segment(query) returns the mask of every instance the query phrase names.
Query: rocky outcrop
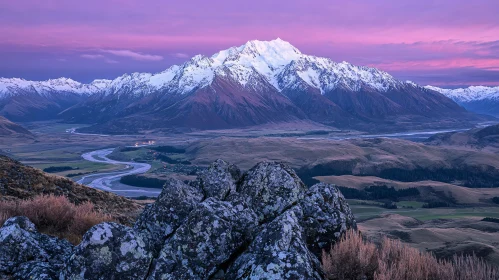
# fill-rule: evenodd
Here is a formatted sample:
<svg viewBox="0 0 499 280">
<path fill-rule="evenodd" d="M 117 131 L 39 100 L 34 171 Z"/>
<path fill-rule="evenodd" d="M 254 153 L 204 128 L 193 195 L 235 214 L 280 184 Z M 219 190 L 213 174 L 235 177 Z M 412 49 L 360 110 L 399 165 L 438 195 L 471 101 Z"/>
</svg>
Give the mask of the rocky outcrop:
<svg viewBox="0 0 499 280">
<path fill-rule="evenodd" d="M 66 259 L 68 259 L 74 247 L 68 241 L 38 233 L 34 224 L 25 217 L 15 217 L 7 220 L 0 229 L 0 278 L 16 273 L 19 275 L 29 275 L 23 273 L 27 266 L 34 267 L 43 262 L 44 269 L 37 269 L 38 272 L 29 269 L 31 274 L 42 273 L 42 270 L 53 271 L 60 269 Z"/>
<path fill-rule="evenodd" d="M 57 269 L 49 263 L 45 262 L 35 261 L 28 261 L 30 262 L 23 263 L 16 271 L 12 278 L 15 280 L 36 279 L 37 280 L 53 280 L 58 279 L 58 269 Z"/>
<path fill-rule="evenodd" d="M 274 218 L 296 203 L 305 196 L 306 187 L 293 170 L 283 163 L 267 162 L 263 162 L 258 164 L 250 170 L 245 175 L 238 191 L 244 199 L 255 211 L 258 215 L 260 222 Z"/>
<path fill-rule="evenodd" d="M 201 172 L 198 176 L 197 180 L 193 184 L 198 188 L 202 190 L 206 197 L 215 197 L 220 199 L 224 199 L 226 197 L 232 192 L 236 191 L 236 182 L 240 179 L 241 175 L 241 171 L 237 166 L 228 164 L 228 163 L 220 159 L 219 159 L 210 165 L 208 169 Z"/>
<path fill-rule="evenodd" d="M 319 260 L 308 250 L 303 234 L 303 229 L 300 225 L 300 217 L 301 208 L 298 206 L 287 211 L 265 226 L 249 247 L 231 266 L 228 271 L 226 279 L 322 279 Z"/>
<path fill-rule="evenodd" d="M 251 239 L 253 230 L 258 226 L 256 214 L 250 209 L 239 208 L 226 201 L 221 201 L 215 198 L 208 198 L 191 213 L 186 221 L 165 244 L 157 261 L 154 270 L 148 279 L 207 279 L 213 274 L 240 249 L 244 247 Z"/>
<path fill-rule="evenodd" d="M 321 183 L 310 187 L 304 185 L 293 170 L 283 163 L 269 162 L 260 163 L 242 175 L 238 168 L 219 159 L 214 163 L 193 182 L 187 183 L 169 179 L 157 201 L 146 208 L 132 228 L 114 223 L 104 223 L 94 226 L 85 234 L 81 243 L 73 249 L 70 245 L 56 251 L 54 245 L 62 241 L 37 233 L 32 223 L 25 218 L 14 218 L 7 221 L 0 231 L 0 245 L 13 255 L 0 256 L 0 271 L 6 275 L 13 275 L 19 279 L 152 279 L 323 279 L 319 258 L 321 250 L 336 242 L 347 229 L 356 228 L 355 220 L 345 199 L 335 186 Z"/>
<path fill-rule="evenodd" d="M 300 201 L 300 205 L 303 210 L 303 216 L 301 220 L 302 225 L 305 230 L 304 233 L 309 249 L 319 257 L 323 249 L 330 248 L 332 242 L 339 239 L 341 235 L 349 228 L 356 228 L 354 217 L 346 200 L 338 189 L 331 184 L 319 183 L 308 189 L 303 200 Z"/>
<path fill-rule="evenodd" d="M 152 258 L 152 253 L 147 250 L 145 243 L 139 234 L 131 228 L 115 223 L 102 223 L 93 227 L 85 234 L 81 243 L 76 247 L 74 252 L 68 260 L 60 276 L 61 279 L 144 279 L 147 274 L 149 265 Z"/>
<path fill-rule="evenodd" d="M 157 199 L 155 203 L 146 207 L 144 211 L 135 224 L 134 229 L 140 232 L 151 251 L 157 253 L 160 249 L 166 238 L 170 235 L 182 224 L 189 214 L 203 198 L 201 192 L 179 180 L 173 179 L 169 179 L 166 183 L 162 192 Z"/>
</svg>

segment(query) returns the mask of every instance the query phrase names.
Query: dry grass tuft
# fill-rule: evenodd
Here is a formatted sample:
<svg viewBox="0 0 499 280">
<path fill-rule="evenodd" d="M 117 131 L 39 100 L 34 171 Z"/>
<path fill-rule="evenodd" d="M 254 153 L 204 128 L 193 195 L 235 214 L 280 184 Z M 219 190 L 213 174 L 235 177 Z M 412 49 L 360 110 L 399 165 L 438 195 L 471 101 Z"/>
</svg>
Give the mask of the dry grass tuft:
<svg viewBox="0 0 499 280">
<path fill-rule="evenodd" d="M 39 195 L 32 199 L 19 201 L 0 201 L 0 225 L 4 223 L 8 218 L 16 216 L 25 216 L 31 220 L 40 232 L 66 239 L 74 244 L 79 244 L 84 233 L 94 225 L 103 222 L 112 220 L 110 215 L 104 214 L 95 210 L 93 204 L 89 202 L 85 202 L 79 205 L 72 204 L 65 196 L 43 195 Z"/>
<path fill-rule="evenodd" d="M 438 260 L 432 255 L 403 244 L 397 240 L 384 239 L 380 247 L 377 247 L 373 244 L 363 239 L 359 232 L 348 231 L 342 239 L 333 246 L 329 252 L 323 251 L 322 264 L 324 271 L 328 279 L 344 280 L 349 279 L 402 280 L 418 280 L 422 279 L 441 280 L 499 280 L 499 270 L 475 256 L 455 256 L 452 261 Z"/>
<path fill-rule="evenodd" d="M 322 257 L 323 269 L 330 279 L 361 279 L 363 275 L 374 275 L 375 272 L 378 266 L 377 259 L 377 249 L 375 245 L 363 239 L 360 233 L 352 230 L 347 232 L 342 238 L 341 241 L 336 243 L 328 253 L 324 251 Z"/>
</svg>

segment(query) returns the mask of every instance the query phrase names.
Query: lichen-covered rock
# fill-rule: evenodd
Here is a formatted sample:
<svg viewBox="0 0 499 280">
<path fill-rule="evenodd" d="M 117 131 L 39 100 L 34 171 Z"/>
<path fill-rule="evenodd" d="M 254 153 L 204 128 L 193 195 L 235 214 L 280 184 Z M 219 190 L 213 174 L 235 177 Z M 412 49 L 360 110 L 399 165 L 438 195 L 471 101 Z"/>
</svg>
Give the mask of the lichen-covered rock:
<svg viewBox="0 0 499 280">
<path fill-rule="evenodd" d="M 38 233 L 34 225 L 25 216 L 8 219 L 0 230 L 0 277 L 12 277 L 16 279 L 147 279 L 151 280 L 162 279 L 323 279 L 319 261 L 321 250 L 330 246 L 349 228 L 356 228 L 356 223 L 347 202 L 335 186 L 322 183 L 306 188 L 294 171 L 282 163 L 268 162 L 259 163 L 241 178 L 239 168 L 218 159 L 192 183 L 188 184 L 174 179 L 168 180 L 156 202 L 147 207 L 132 228 L 113 223 L 104 223 L 94 226 L 84 235 L 83 240 L 76 248 L 67 242 Z"/>
<path fill-rule="evenodd" d="M 343 233 L 352 228 L 357 229 L 355 219 L 346 200 L 338 189 L 334 185 L 322 183 L 318 183 L 309 188 L 304 198 L 299 202 L 303 211 L 302 225 L 305 230 L 306 240 L 310 250 L 319 257 L 323 249 L 329 248 L 333 242 L 339 239 Z"/>
<path fill-rule="evenodd" d="M 236 259 L 234 263 L 230 266 L 225 277 L 228 279 L 322 279 L 322 274 L 319 261 L 308 249 L 304 239 L 303 232 L 300 222 L 301 210 L 299 206 L 295 206 L 287 211 L 265 226 L 246 251 Z"/>
<path fill-rule="evenodd" d="M 238 189 L 239 192 L 258 215 L 260 221 L 269 220 L 281 214 L 287 209 L 295 204 L 303 197 L 306 190 L 305 186 L 293 170 L 283 163 L 269 162 L 263 162 L 258 164 L 246 173 L 242 183 Z"/>
<path fill-rule="evenodd" d="M 12 278 L 14 280 L 24 280 L 28 279 L 45 280 L 54 280 L 58 279 L 58 269 L 54 268 L 50 263 L 44 262 L 34 261 L 30 261 L 20 265 L 15 271 L 15 273 Z"/>
<path fill-rule="evenodd" d="M 165 243 L 165 244 L 148 279 L 207 279 L 218 271 L 221 265 L 230 259 L 232 255 L 249 243 L 251 239 L 249 235 L 258 224 L 256 214 L 250 209 L 224 201 L 213 198 L 209 198 L 203 202 L 191 213 L 186 221 Z"/>
<path fill-rule="evenodd" d="M 60 268 L 65 259 L 70 255 L 74 247 L 67 241 L 46 235 L 38 233 L 34 224 L 25 217 L 14 217 L 7 220 L 0 229 L 0 276 L 13 274 L 20 265 L 26 262 L 31 261 L 48 262 L 56 269 Z"/>
<path fill-rule="evenodd" d="M 156 253 L 160 250 L 161 246 L 168 235 L 169 235 L 182 224 L 189 214 L 202 199 L 203 195 L 196 189 L 188 185 L 181 181 L 174 179 L 169 179 L 166 183 L 160 195 L 157 199 L 155 203 L 147 206 L 134 225 L 134 229 L 140 232 L 148 247 L 152 251 Z"/>
<path fill-rule="evenodd" d="M 220 159 L 218 159 L 210 165 L 208 169 L 203 171 L 198 175 L 197 179 L 194 183 L 195 186 L 200 189 L 203 190 L 205 197 L 214 197 L 222 200 L 228 196 L 232 192 L 236 191 L 236 182 L 240 179 L 241 173 L 240 169 L 237 166 L 228 164 L 228 163 Z"/>
<path fill-rule="evenodd" d="M 141 236 L 132 229 L 122 225 L 114 223 L 102 223 L 93 227 L 83 236 L 83 240 L 75 249 L 73 253 L 66 263 L 60 275 L 60 279 L 69 279 L 73 280 L 80 279 L 145 279 L 152 259 L 152 253 L 146 249 L 146 245 Z"/>
</svg>

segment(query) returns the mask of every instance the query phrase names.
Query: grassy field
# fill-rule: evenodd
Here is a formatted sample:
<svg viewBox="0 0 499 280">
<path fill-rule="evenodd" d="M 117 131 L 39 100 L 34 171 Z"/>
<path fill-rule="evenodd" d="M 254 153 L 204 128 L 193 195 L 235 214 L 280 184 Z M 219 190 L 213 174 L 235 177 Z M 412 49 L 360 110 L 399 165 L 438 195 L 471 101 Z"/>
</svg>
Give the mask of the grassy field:
<svg viewBox="0 0 499 280">
<path fill-rule="evenodd" d="M 87 124 L 71 124 L 52 122 L 33 122 L 24 124 L 31 132 L 36 133 L 64 133 L 69 129 L 76 128 L 80 128 L 90 126 Z"/>
<path fill-rule="evenodd" d="M 101 172 L 110 172 L 124 168 L 120 166 L 108 164 L 98 163 L 86 161 L 82 159 L 83 160 L 69 162 L 59 163 L 48 163 L 32 164 L 28 164 L 31 166 L 42 170 L 49 167 L 57 167 L 68 166 L 73 168 L 73 170 L 69 170 L 65 171 L 52 173 L 53 174 L 61 176 L 66 176 L 69 174 L 77 174 L 82 173 L 78 176 L 70 177 L 75 180 L 80 178 L 84 175 Z"/>
<path fill-rule="evenodd" d="M 380 216 L 384 214 L 396 214 L 417 219 L 423 221 L 435 219 L 454 219 L 470 217 L 482 218 L 487 217 L 492 217 L 499 218 L 499 207 L 483 207 L 461 208 L 422 208 L 422 202 L 412 201 L 396 202 L 400 209 L 387 209 L 380 207 L 381 203 L 370 201 L 348 200 L 353 213 L 358 221 L 361 221 Z M 414 207 L 412 208 L 401 208 L 402 206 L 409 207 Z"/>
</svg>

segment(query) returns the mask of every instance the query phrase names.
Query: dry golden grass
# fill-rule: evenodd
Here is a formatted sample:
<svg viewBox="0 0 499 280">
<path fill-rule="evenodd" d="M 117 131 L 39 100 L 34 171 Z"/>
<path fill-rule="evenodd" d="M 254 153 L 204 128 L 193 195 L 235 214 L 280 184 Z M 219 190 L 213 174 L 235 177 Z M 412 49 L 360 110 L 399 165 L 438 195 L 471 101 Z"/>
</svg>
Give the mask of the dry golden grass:
<svg viewBox="0 0 499 280">
<path fill-rule="evenodd" d="M 66 239 L 74 244 L 79 244 L 84 233 L 93 226 L 99 223 L 112 220 L 111 216 L 100 212 L 94 209 L 94 205 L 89 202 L 85 202 L 79 205 L 72 204 L 65 196 L 41 195 L 28 200 L 14 201 L 0 201 L 0 224 L 3 224 L 8 218 L 16 216 L 25 216 L 32 221 L 40 232 Z"/>
<path fill-rule="evenodd" d="M 499 280 L 499 270 L 474 256 L 455 256 L 452 261 L 437 260 L 434 256 L 403 244 L 399 241 L 392 240 L 385 238 L 379 247 L 365 240 L 358 232 L 350 231 L 328 251 L 323 251 L 322 260 L 322 265 L 328 279 L 346 280 L 350 279 L 401 280 L 449 280 L 453 279 L 460 280 Z"/>
<path fill-rule="evenodd" d="M 341 241 L 341 242 L 336 243 L 330 252 L 323 252 L 322 258 L 323 268 L 329 279 L 336 279 L 340 280 L 351 279 L 361 279 L 363 275 L 374 275 L 374 274 L 378 267 L 377 258 L 377 249 L 375 245 L 363 239 L 359 232 L 352 231 L 348 231 Z"/>
</svg>

